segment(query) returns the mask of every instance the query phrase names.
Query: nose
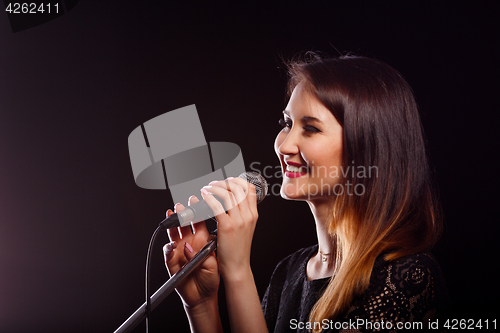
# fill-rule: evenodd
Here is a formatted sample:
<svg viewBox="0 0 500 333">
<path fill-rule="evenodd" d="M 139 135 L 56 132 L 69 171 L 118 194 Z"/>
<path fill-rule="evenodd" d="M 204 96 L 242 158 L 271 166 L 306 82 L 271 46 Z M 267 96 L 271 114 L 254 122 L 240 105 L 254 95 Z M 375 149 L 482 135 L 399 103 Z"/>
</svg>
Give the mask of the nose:
<svg viewBox="0 0 500 333">
<path fill-rule="evenodd" d="M 278 156 L 281 155 L 294 155 L 300 152 L 297 138 L 295 134 L 295 131 L 291 130 L 287 131 L 283 130 L 277 136 L 275 142 L 275 150 Z"/>
</svg>

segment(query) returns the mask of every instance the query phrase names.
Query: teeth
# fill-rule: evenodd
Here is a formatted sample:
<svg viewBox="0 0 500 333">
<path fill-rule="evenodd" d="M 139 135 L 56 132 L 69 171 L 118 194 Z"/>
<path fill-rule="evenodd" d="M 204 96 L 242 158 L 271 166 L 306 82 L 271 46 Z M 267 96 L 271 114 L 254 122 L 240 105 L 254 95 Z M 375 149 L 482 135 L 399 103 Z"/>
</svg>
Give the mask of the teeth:
<svg viewBox="0 0 500 333">
<path fill-rule="evenodd" d="M 305 173 L 307 172 L 307 168 L 305 167 L 299 167 L 288 165 L 287 164 L 286 171 L 297 173 Z"/>
</svg>

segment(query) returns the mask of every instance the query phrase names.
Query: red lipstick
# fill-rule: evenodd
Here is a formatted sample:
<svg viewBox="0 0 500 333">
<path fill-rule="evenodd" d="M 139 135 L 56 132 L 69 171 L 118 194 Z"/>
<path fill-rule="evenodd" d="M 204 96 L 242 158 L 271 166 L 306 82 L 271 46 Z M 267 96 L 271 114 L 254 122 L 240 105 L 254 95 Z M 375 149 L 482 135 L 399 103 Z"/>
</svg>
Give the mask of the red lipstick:
<svg viewBox="0 0 500 333">
<path fill-rule="evenodd" d="M 305 166 L 302 164 L 294 162 L 288 161 L 286 161 L 285 164 L 293 167 L 300 168 L 300 170 L 296 171 L 297 170 L 291 171 L 289 171 L 285 169 L 285 176 L 289 178 L 297 178 L 303 176 L 307 174 L 307 171 L 303 171 L 304 169 L 307 170 Z"/>
</svg>

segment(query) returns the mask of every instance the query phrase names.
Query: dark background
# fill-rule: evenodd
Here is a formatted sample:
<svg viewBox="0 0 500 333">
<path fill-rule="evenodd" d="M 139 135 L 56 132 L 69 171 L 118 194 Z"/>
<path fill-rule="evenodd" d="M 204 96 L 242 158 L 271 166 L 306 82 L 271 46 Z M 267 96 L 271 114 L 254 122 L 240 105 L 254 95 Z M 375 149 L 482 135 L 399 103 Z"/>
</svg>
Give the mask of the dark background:
<svg viewBox="0 0 500 333">
<path fill-rule="evenodd" d="M 315 50 L 334 55 L 348 51 L 380 59 L 398 69 L 415 89 L 438 178 L 446 217 L 445 232 L 434 252 L 442 265 L 458 318 L 498 319 L 499 308 L 497 228 L 498 107 L 498 1 L 376 1 L 364 2 L 290 1 L 265 5 L 197 3 L 167 4 L 162 1 L 108 2 L 81 0 L 71 11 L 47 23 L 13 34 L 5 11 L 0 12 L 0 332 L 113 332 L 144 300 L 143 290 L 145 257 L 150 236 L 167 209 L 173 205 L 169 192 L 140 189 L 134 183 L 126 140 L 133 129 L 153 117 L 190 104 L 196 104 L 207 141 L 227 141 L 240 145 L 246 165 L 259 161 L 261 168 L 279 166 L 272 147 L 284 105 L 286 76 L 280 57 L 288 58 L 301 51 Z M 276 262 L 299 248 L 316 243 L 314 224 L 307 205 L 271 196 L 259 206 L 260 217 L 254 240 L 252 263 L 258 289 L 262 297 Z M 152 314 L 155 331 L 183 332 L 189 329 L 178 295 L 172 295 Z M 160 248 L 168 239 L 161 234 L 153 258 L 153 291 L 167 279 Z M 273 185 L 281 181 L 275 177 L 268 178 Z M 142 323 L 136 332 L 145 331 Z"/>
</svg>

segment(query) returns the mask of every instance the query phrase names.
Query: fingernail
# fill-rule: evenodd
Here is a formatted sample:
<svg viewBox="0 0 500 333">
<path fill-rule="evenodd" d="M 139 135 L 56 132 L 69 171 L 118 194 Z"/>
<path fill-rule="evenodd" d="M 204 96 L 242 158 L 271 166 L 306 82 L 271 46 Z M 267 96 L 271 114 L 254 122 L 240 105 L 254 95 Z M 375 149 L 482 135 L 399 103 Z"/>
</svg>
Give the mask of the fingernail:
<svg viewBox="0 0 500 333">
<path fill-rule="evenodd" d="M 203 188 L 200 190 L 201 192 L 204 196 L 209 194 L 207 190 L 204 188 Z"/>
<path fill-rule="evenodd" d="M 191 254 L 192 252 L 193 254 L 193 250 L 189 243 L 185 242 L 185 246 Z"/>
<path fill-rule="evenodd" d="M 175 249 L 176 245 L 175 241 L 173 241 L 171 242 L 166 244 L 164 248 L 164 254 L 166 255 L 170 253 Z"/>
<path fill-rule="evenodd" d="M 229 180 L 234 179 L 234 177 L 229 177 L 225 180 Z"/>
<path fill-rule="evenodd" d="M 212 185 L 218 182 L 217 180 L 213 180 L 215 181 L 211 181 L 208 185 Z"/>
<path fill-rule="evenodd" d="M 208 185 L 203 187 L 205 189 L 209 189 L 213 187 Z"/>
</svg>

